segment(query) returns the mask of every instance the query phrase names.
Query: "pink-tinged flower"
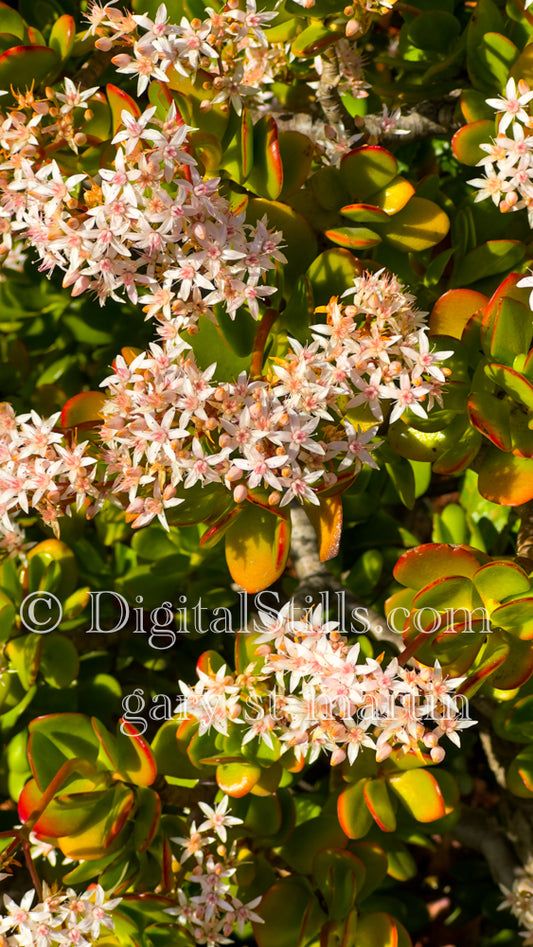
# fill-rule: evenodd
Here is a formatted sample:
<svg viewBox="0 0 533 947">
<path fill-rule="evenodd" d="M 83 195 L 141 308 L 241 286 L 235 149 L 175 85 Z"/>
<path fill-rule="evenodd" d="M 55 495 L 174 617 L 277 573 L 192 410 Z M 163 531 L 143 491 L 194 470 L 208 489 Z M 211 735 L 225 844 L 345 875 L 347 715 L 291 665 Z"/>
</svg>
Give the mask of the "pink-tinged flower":
<svg viewBox="0 0 533 947">
<path fill-rule="evenodd" d="M 487 99 L 486 102 L 499 113 L 503 113 L 499 123 L 499 132 L 503 133 L 510 124 L 515 120 L 527 124 L 529 117 L 524 107 L 533 99 L 533 93 L 522 79 L 519 83 L 519 88 L 521 84 L 526 89 L 520 95 L 514 79 L 510 78 L 506 85 L 505 96 Z"/>
<path fill-rule="evenodd" d="M 146 140 L 153 141 L 158 138 L 158 133 L 156 129 L 147 127 L 154 115 L 156 110 L 155 106 L 146 110 L 141 116 L 137 117 L 133 115 L 129 111 L 123 110 L 121 114 L 122 123 L 125 127 L 116 134 L 112 141 L 112 144 L 117 144 L 121 142 L 125 142 L 125 151 L 126 155 L 130 154 L 141 140 Z"/>
<path fill-rule="evenodd" d="M 132 528 L 139 528 L 146 525 L 156 517 L 168 532 L 169 528 L 165 513 L 166 509 L 174 507 L 185 501 L 181 498 L 175 498 L 175 489 L 168 485 L 162 492 L 158 482 L 156 482 L 154 488 L 153 496 L 142 498 L 138 497 L 125 509 L 131 520 L 133 516 Z"/>
<path fill-rule="evenodd" d="M 419 402 L 426 397 L 427 392 L 422 386 L 418 387 L 412 385 L 410 375 L 405 371 L 400 374 L 400 381 L 399 388 L 395 385 L 383 385 L 381 391 L 381 397 L 389 399 L 394 399 L 396 403 L 390 415 L 390 423 L 394 423 L 403 413 L 406 408 L 410 408 L 413 413 L 422 418 L 427 418 L 427 413 Z"/>
<path fill-rule="evenodd" d="M 229 796 L 224 796 L 223 800 L 214 808 L 203 802 L 198 803 L 204 814 L 207 818 L 198 828 L 199 833 L 206 830 L 213 830 L 218 836 L 222 842 L 226 842 L 227 836 L 226 828 L 239 824 L 243 821 L 234 817 L 227 813 L 229 802 Z"/>
<path fill-rule="evenodd" d="M 436 363 L 451 357 L 454 354 L 452 350 L 437 352 L 436 351 L 430 352 L 429 345 L 429 339 L 424 329 L 420 329 L 417 335 L 418 345 L 416 349 L 411 346 L 401 346 L 401 351 L 406 357 L 414 362 L 414 367 L 411 371 L 411 380 L 414 382 L 425 373 L 429 374 L 440 381 L 444 383 L 446 379 L 444 374 Z"/>
<path fill-rule="evenodd" d="M 278 477 L 275 476 L 272 471 L 286 463 L 287 458 L 285 455 L 279 456 L 266 457 L 260 450 L 253 446 L 246 449 L 246 456 L 243 458 L 237 458 L 233 461 L 235 466 L 245 471 L 251 471 L 246 480 L 250 489 L 260 486 L 262 482 L 279 490 L 282 485 Z"/>
<path fill-rule="evenodd" d="M 491 171 L 485 177 L 472 179 L 467 182 L 473 186 L 479 188 L 479 192 L 475 197 L 475 201 L 478 202 L 490 197 L 497 207 L 500 201 L 504 184 L 504 179 L 498 174 Z"/>
</svg>

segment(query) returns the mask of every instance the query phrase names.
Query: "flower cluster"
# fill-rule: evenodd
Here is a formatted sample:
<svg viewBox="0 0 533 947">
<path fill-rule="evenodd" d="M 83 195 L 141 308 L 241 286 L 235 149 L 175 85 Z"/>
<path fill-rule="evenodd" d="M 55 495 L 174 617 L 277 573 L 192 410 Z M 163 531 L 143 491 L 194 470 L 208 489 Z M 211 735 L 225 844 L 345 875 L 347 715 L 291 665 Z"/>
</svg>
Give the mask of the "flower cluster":
<svg viewBox="0 0 533 947">
<path fill-rule="evenodd" d="M 198 802 L 205 819 L 197 828 L 195 821 L 191 823 L 187 836 L 171 839 L 182 848 L 180 865 L 192 858 L 195 862 L 194 867 L 188 869 L 184 882 L 177 893 L 178 903 L 175 907 L 167 909 L 169 914 L 178 916 L 179 922 L 192 936 L 195 942 L 213 947 L 219 944 L 231 943 L 229 938 L 235 928 L 241 935 L 247 922 L 263 923 L 262 919 L 253 910 L 260 903 L 260 896 L 246 904 L 231 893 L 231 880 L 235 874 L 237 863 L 235 842 L 227 850 L 227 828 L 242 823 L 241 819 L 231 816 L 228 811 L 229 798 L 226 796 L 213 808 L 204 802 Z M 218 844 L 214 854 L 210 849 L 216 840 L 215 835 L 223 844 Z M 195 895 L 193 885 L 200 885 L 200 892 Z"/>
<path fill-rule="evenodd" d="M 96 942 L 100 935 L 101 928 L 114 929 L 112 912 L 122 899 L 116 898 L 106 902 L 104 889 L 99 885 L 94 885 L 80 895 L 70 888 L 64 893 L 51 890 L 43 883 L 43 901 L 31 907 L 36 894 L 33 889 L 25 893 L 19 905 L 8 895 L 4 893 L 4 903 L 7 914 L 0 918 L 0 944 L 4 947 L 50 947 L 55 944 L 85 947 Z"/>
<path fill-rule="evenodd" d="M 97 36 L 96 47 L 108 51 L 118 44 L 129 50 L 112 57 L 118 72 L 137 77 L 137 94 L 141 94 L 153 79 L 167 83 L 175 74 L 194 82 L 199 69 L 208 74 L 210 95 L 205 98 L 203 107 L 208 110 L 213 104 L 230 102 L 240 114 L 243 99 L 254 101 L 259 88 L 272 81 L 283 48 L 268 42 L 262 27 L 276 16 L 275 12 L 257 12 L 255 0 L 246 0 L 243 10 L 238 0 L 230 0 L 219 12 L 207 8 L 205 19 L 182 17 L 179 24 L 169 23 L 165 4 L 160 4 L 154 21 L 145 14 L 133 14 L 117 10 L 110 3 L 103 7 L 94 1 L 87 16 L 90 23 L 89 33 Z"/>
<path fill-rule="evenodd" d="M 482 144 L 481 149 L 487 154 L 477 164 L 483 167 L 484 177 L 472 179 L 468 183 L 480 189 L 474 200 L 480 201 L 490 197 L 501 212 L 516 211 L 527 207 L 529 222 L 533 227 L 533 140 L 529 132 L 533 125 L 533 118 L 530 111 L 530 104 L 533 99 L 533 92 L 525 81 L 520 79 L 517 86 L 514 79 L 509 78 L 504 96 L 487 99 L 487 103 L 499 113 L 498 135 L 490 144 Z"/>
<path fill-rule="evenodd" d="M 101 383 L 109 389 L 102 410 L 101 444 L 69 443 L 66 433 L 56 427 L 59 414 L 44 421 L 34 412 L 17 418 L 9 405 L 2 405 L 0 519 L 16 544 L 10 515 L 21 509 L 27 514 L 31 505 L 52 528 L 72 504 L 93 516 L 106 498 L 123 507 L 134 527 L 145 526 L 156 516 L 167 529 L 166 510 L 184 503 L 186 491 L 198 484 L 232 492 L 235 503 L 247 499 L 249 491 L 262 490 L 271 506 L 284 506 L 294 499 L 318 504 L 317 492 L 357 473 L 363 464 L 377 466 L 371 455 L 378 424 L 383 418 L 383 405 L 393 401 L 390 419 L 394 422 L 407 408 L 423 418 L 439 395 L 446 377 L 438 363 L 450 353 L 430 351 L 422 314 L 413 308 L 414 300 L 395 279 L 381 272 L 356 277 L 349 306 L 332 299 L 326 308 L 327 322 L 314 325 L 312 342 L 303 345 L 292 339 L 286 358 L 273 361 L 262 378 L 241 374 L 235 383 L 212 381 L 216 366 L 200 369 L 189 344 L 179 336 L 179 316 L 164 323 L 161 333 L 175 336 L 155 344 L 127 364 L 123 356 L 116 357 L 113 373 Z"/>
<path fill-rule="evenodd" d="M 166 525 L 165 508 L 182 502 L 175 493 L 197 485 L 220 484 L 232 491 L 235 502 L 244 501 L 251 490 L 265 490 L 271 506 L 284 506 L 294 498 L 318 504 L 317 491 L 334 485 L 341 476 L 356 474 L 363 464 L 377 466 L 370 454 L 378 423 L 383 419 L 383 404 L 393 400 L 392 422 L 408 408 L 425 418 L 424 400 L 430 408 L 439 394 L 446 377 L 437 363 L 450 353 L 430 353 L 422 314 L 413 309 L 413 299 L 394 278 L 381 272 L 356 277 L 351 305 L 341 305 L 335 297 L 326 308 L 327 322 L 313 326 L 313 340 L 305 346 L 291 339 L 288 354 L 268 367 L 266 377 L 254 378 L 241 374 L 236 382 L 212 382 L 215 364 L 202 371 L 181 337 L 155 345 L 128 365 L 118 357 L 115 373 L 106 380 L 110 392 L 102 412 L 106 420 L 100 436 L 108 449 L 105 457 L 109 475 L 114 474 L 113 494 L 127 494 L 127 511 L 135 526 L 143 526 L 156 515 Z M 357 424 L 361 410 L 368 411 L 364 432 Z"/>
<path fill-rule="evenodd" d="M 95 481 L 97 460 L 91 453 L 89 442 L 71 443 L 57 428 L 59 413 L 43 421 L 35 411 L 16 417 L 11 405 L 2 402 L 0 410 L 0 520 L 3 526 L 0 544 L 8 553 L 21 549 L 23 538 L 16 524 L 11 522 L 10 516 L 21 510 L 27 514 L 31 505 L 47 525 L 57 528 L 57 519 L 73 504 L 80 511 L 87 497 L 97 499 L 99 494 Z"/>
<path fill-rule="evenodd" d="M 278 248 L 282 234 L 270 232 L 263 223 L 258 228 L 244 225 L 244 216 L 231 213 L 228 202 L 218 192 L 218 178 L 202 179 L 193 157 L 187 153 L 189 129 L 172 103 L 164 120 L 157 119 L 155 106 L 136 116 L 126 110 L 122 112 L 122 125 L 115 136 L 112 160 L 95 175 L 64 173 L 53 156 L 42 158 L 42 144 L 50 147 L 56 140 L 51 131 L 60 123 L 64 140 L 76 145 L 72 112 L 82 113 L 96 88 L 80 93 L 68 78 L 64 94 L 56 94 L 56 100 L 67 100 L 61 108 L 22 97 L 16 108 L 0 118 L 0 143 L 6 159 L 0 164 L 0 218 L 5 223 L 2 250 L 6 253 L 12 249 L 14 233 L 34 247 L 41 260 L 40 269 L 50 275 L 57 266 L 64 272 L 63 286 L 70 286 L 74 296 L 91 290 L 103 305 L 108 298 L 119 299 L 125 292 L 132 303 L 143 302 L 148 316 L 175 314 L 179 327 L 190 327 L 216 303 L 223 303 L 231 317 L 245 303 L 254 317 L 258 318 L 258 302 L 275 290 L 259 284 L 264 273 L 286 259 Z"/>
<path fill-rule="evenodd" d="M 337 622 L 323 622 L 321 606 L 302 619 L 295 619 L 290 601 L 276 615 L 261 613 L 263 628 L 255 640 L 256 654 L 264 658 L 263 666 L 251 665 L 241 674 L 231 674 L 224 665 L 213 677 L 198 670 L 198 681 L 192 688 L 180 681 L 183 697 L 179 711 L 199 721 L 201 734 L 212 728 L 227 736 L 229 725 L 243 726 L 242 744 L 257 737 L 273 750 L 275 741 L 280 755 L 292 747 L 297 757 L 308 763 L 315 761 L 322 750 L 329 752 L 331 765 L 337 765 L 346 759 L 353 764 L 362 746 L 374 750 L 378 762 L 386 759 L 394 748 L 419 754 L 421 745 L 427 749 L 433 762 L 440 762 L 446 753 L 438 743 L 444 735 L 460 746 L 459 731 L 475 722 L 462 714 L 455 691 L 463 679 L 444 679 L 440 666 L 404 668 L 395 659 L 384 669 L 380 661 L 368 658 L 359 664 L 359 644 L 350 645 L 339 632 Z M 254 707 L 255 713 L 251 715 L 244 707 Z"/>
</svg>

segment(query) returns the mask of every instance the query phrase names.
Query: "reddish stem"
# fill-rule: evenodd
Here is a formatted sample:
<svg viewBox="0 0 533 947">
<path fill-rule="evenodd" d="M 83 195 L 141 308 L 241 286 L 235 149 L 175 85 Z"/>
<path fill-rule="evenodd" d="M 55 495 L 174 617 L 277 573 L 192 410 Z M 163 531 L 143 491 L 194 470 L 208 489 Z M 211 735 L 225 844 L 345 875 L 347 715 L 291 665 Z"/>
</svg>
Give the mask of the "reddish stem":
<svg viewBox="0 0 533 947">
<path fill-rule="evenodd" d="M 42 902 L 43 896 L 42 884 L 37 874 L 34 862 L 31 856 L 30 847 L 30 843 L 25 840 L 22 844 L 24 854 L 28 870 L 32 880 L 37 896 L 39 902 Z"/>
<path fill-rule="evenodd" d="M 264 313 L 259 324 L 254 341 L 252 355 L 250 374 L 252 379 L 261 377 L 265 347 L 267 339 L 271 329 L 279 314 L 277 310 L 273 309 L 267 309 Z"/>
</svg>

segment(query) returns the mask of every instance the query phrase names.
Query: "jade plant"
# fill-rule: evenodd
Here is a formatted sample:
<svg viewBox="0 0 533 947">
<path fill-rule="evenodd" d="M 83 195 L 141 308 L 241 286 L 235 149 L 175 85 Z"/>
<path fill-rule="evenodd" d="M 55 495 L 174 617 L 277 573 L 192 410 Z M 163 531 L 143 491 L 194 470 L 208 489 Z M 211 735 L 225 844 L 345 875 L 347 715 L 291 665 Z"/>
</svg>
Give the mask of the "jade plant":
<svg viewBox="0 0 533 947">
<path fill-rule="evenodd" d="M 443 943 L 533 944 L 530 800 L 533 794 L 533 556 L 532 190 L 533 14 L 528 1 L 389 0 L 230 0 L 207 7 L 202 0 L 20 2 L 16 9 L 0 2 L 0 789 L 1 941 L 8 945 L 98 944 L 107 947 L 242 943 L 268 947 L 404 947 Z"/>
</svg>

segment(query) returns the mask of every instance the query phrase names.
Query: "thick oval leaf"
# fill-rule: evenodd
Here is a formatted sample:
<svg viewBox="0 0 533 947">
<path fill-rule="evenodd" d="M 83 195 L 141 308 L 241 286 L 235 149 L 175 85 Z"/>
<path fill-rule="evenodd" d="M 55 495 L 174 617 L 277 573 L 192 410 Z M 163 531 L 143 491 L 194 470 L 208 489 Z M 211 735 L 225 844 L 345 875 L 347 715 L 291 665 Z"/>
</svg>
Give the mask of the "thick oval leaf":
<svg viewBox="0 0 533 947">
<path fill-rule="evenodd" d="M 414 195 L 402 210 L 390 218 L 387 227 L 383 232 L 383 238 L 396 249 L 406 252 L 418 252 L 434 246 L 440 242 L 448 233 L 451 224 L 447 215 L 435 202 Z"/>
<path fill-rule="evenodd" d="M 420 49 L 442 53 L 446 52 L 457 39 L 461 31 L 461 25 L 456 17 L 444 10 L 432 10 L 428 12 L 423 12 L 414 18 L 410 24 L 407 34 L 411 43 Z"/>
<path fill-rule="evenodd" d="M 486 375 L 497 387 L 502 389 L 511 398 L 525 406 L 529 411 L 533 411 L 533 384 L 520 373 L 505 365 L 493 362 L 484 365 L 484 371 Z"/>
<path fill-rule="evenodd" d="M 472 425 L 486 437 L 501 451 L 511 451 L 513 444 L 510 426 L 510 406 L 506 401 L 501 399 L 491 391 L 485 390 L 481 391 L 472 391 L 468 400 L 468 414 Z"/>
<path fill-rule="evenodd" d="M 55 51 L 48 47 L 36 45 L 15 46 L 0 55 L 0 89 L 7 89 L 12 87 L 16 90 L 26 91 L 34 82 L 39 85 L 54 76 L 59 68 L 59 57 Z"/>
<path fill-rule="evenodd" d="M 254 505 L 246 503 L 238 518 L 232 522 L 226 533 L 225 542 L 226 561 L 233 579 L 246 591 L 253 594 L 267 588 L 282 575 L 286 565 L 290 544 L 290 524 L 284 519 Z"/>
<path fill-rule="evenodd" d="M 275 120 L 269 116 L 263 116 L 254 127 L 253 142 L 253 151 L 254 159 L 252 169 L 246 180 L 246 186 L 259 196 L 274 201 L 279 196 L 283 186 L 283 169 L 279 147 L 277 127 Z"/>
<path fill-rule="evenodd" d="M 403 208 L 415 193 L 415 189 L 409 181 L 401 176 L 395 178 L 386 186 L 372 196 L 372 204 L 384 211 L 388 215 L 396 214 Z"/>
<path fill-rule="evenodd" d="M 441 818 L 446 814 L 446 810 L 442 793 L 439 784 L 429 771 L 425 769 L 415 769 L 389 778 L 389 784 L 410 814 L 418 821 L 425 823 Z"/>
<path fill-rule="evenodd" d="M 363 916 L 359 918 L 357 928 L 357 947 L 399 947 L 397 927 L 398 922 L 388 914 L 381 912 L 375 912 Z M 405 943 L 410 944 L 409 938 Z"/>
<path fill-rule="evenodd" d="M 454 289 L 446 292 L 438 299 L 431 313 L 429 323 L 430 335 L 445 335 L 460 339 L 467 323 L 473 314 L 485 306 L 488 301 L 486 296 L 476 291 L 467 289 Z"/>
<path fill-rule="evenodd" d="M 44 638 L 39 670 L 48 685 L 55 688 L 64 688 L 69 686 L 77 677 L 79 669 L 79 658 L 77 649 L 73 642 L 64 635 L 53 632 Z"/>
<path fill-rule="evenodd" d="M 319 506 L 309 503 L 305 503 L 305 511 L 316 532 L 319 545 L 319 557 L 322 562 L 328 561 L 336 556 L 339 549 L 342 531 L 343 515 L 342 498 L 338 495 L 321 498 Z"/>
<path fill-rule="evenodd" d="M 533 747 L 529 746 L 522 749 L 508 767 L 506 775 L 507 784 L 512 793 L 520 797 L 529 798 L 533 795 Z"/>
<path fill-rule="evenodd" d="M 530 581 L 525 571 L 513 562 L 502 561 L 504 562 L 490 562 L 481 567 L 476 573 L 473 578 L 474 585 L 481 596 L 486 607 L 490 607 L 490 603 L 503 602 L 510 596 L 517 596 L 530 590 Z"/>
<path fill-rule="evenodd" d="M 365 782 L 363 789 L 363 795 L 367 806 L 373 818 L 381 830 L 385 832 L 394 832 L 396 828 L 396 818 L 395 809 L 388 791 L 387 784 L 383 779 L 371 779 Z"/>
<path fill-rule="evenodd" d="M 283 187 L 279 196 L 281 200 L 285 200 L 287 196 L 300 188 L 307 180 L 311 166 L 314 150 L 314 144 L 309 137 L 295 130 L 287 130 L 279 133 L 279 147 L 283 170 Z"/>
<path fill-rule="evenodd" d="M 519 457 L 509 453 L 504 453 L 494 448 L 484 457 L 479 471 L 478 488 L 483 497 L 493 502 L 508 506 L 516 506 L 527 502 L 533 498 L 533 459 Z"/>
<path fill-rule="evenodd" d="M 277 201 L 271 201 L 258 198 L 253 198 L 248 201 L 246 213 L 246 222 L 254 224 L 266 215 L 269 227 L 282 230 L 284 239 L 283 251 L 287 259 L 287 263 L 284 267 L 284 277 L 287 290 L 291 291 L 297 277 L 305 272 L 315 258 L 317 251 L 317 242 L 313 231 L 306 219 L 287 205 Z"/>
<path fill-rule="evenodd" d="M 80 392 L 67 401 L 63 408 L 61 415 L 61 426 L 71 428 L 83 425 L 86 427 L 99 423 L 102 419 L 100 413 L 106 398 L 102 392 L 94 391 Z"/>
<path fill-rule="evenodd" d="M 475 167 L 482 158 L 486 156 L 486 152 L 481 149 L 480 145 L 490 143 L 495 135 L 495 129 L 494 120 L 483 120 L 473 122 L 466 125 L 459 129 L 452 137 L 452 149 L 456 158 L 464 164 Z"/>
<path fill-rule="evenodd" d="M 293 41 L 291 45 L 291 50 L 294 56 L 307 57 L 314 57 L 334 42 L 338 40 L 338 33 L 332 31 L 326 25 L 316 21 L 304 29 Z"/>
<path fill-rule="evenodd" d="M 388 151 L 380 146 L 365 145 L 350 152 L 342 159 L 340 170 L 342 179 L 349 193 L 353 200 L 367 202 L 368 198 L 387 187 L 397 175 L 398 165 L 396 158 Z"/>
<path fill-rule="evenodd" d="M 459 260 L 453 278 L 456 285 L 465 286 L 480 280 L 509 270 L 523 259 L 525 255 L 525 245 L 519 241 L 513 240 L 497 239 L 499 240 L 490 240 L 476 247 Z"/>
<path fill-rule="evenodd" d="M 373 819 L 364 797 L 364 788 L 369 779 L 359 779 L 338 796 L 337 811 L 339 822 L 345 834 L 352 839 L 363 838 L 373 825 Z"/>
<path fill-rule="evenodd" d="M 387 220 L 388 214 L 383 210 L 371 204 L 353 203 L 342 206 L 339 212 L 344 216 L 357 223 L 382 223 Z"/>
<path fill-rule="evenodd" d="M 320 815 L 296 826 L 288 841 L 283 847 L 281 853 L 283 858 L 293 869 L 304 874 L 309 873 L 316 855 L 322 850 L 331 848 L 344 849 L 347 845 L 348 841 L 340 826 L 336 816 L 327 815 Z"/>
<path fill-rule="evenodd" d="M 378 245 L 382 239 L 377 233 L 368 228 L 362 227 L 336 227 L 338 228 L 326 230 L 324 235 L 332 242 L 346 248 L 353 249 L 366 249 Z"/>
<path fill-rule="evenodd" d="M 111 109 L 113 134 L 114 136 L 122 125 L 122 112 L 127 111 L 137 118 L 141 115 L 141 111 L 134 99 L 123 90 L 112 84 L 106 84 L 106 95 Z"/>
<path fill-rule="evenodd" d="M 340 921 L 346 918 L 354 904 L 358 893 L 364 883 L 366 876 L 365 866 L 357 856 L 349 852 L 336 849 L 327 849 L 318 853 L 313 862 L 313 877 L 327 905 L 329 917 L 336 921 Z"/>
<path fill-rule="evenodd" d="M 495 609 L 492 614 L 491 619 L 494 624 L 503 628 L 519 638 L 527 641 L 533 639 L 533 595 L 516 597 Z"/>
<path fill-rule="evenodd" d="M 360 262 L 349 250 L 337 248 L 331 248 L 318 255 L 309 268 L 307 274 L 316 306 L 327 305 L 332 295 L 340 296 L 345 290 L 353 286 L 354 279 L 362 274 L 363 268 Z"/>
<path fill-rule="evenodd" d="M 262 770 L 259 765 L 249 761 L 244 760 L 237 762 L 220 763 L 216 770 L 216 780 L 219 787 L 222 791 L 231 797 L 238 798 L 247 795 L 259 780 L 262 774 Z"/>
<path fill-rule="evenodd" d="M 437 544 L 429 543 L 409 550 L 401 556 L 396 565 L 393 572 L 395 579 L 405 586 L 416 589 L 421 589 L 430 582 L 440 577 L 454 575 L 461 575 L 471 579 L 483 560 L 483 556 L 479 551 L 468 546 L 453 546 L 446 544 Z"/>
<path fill-rule="evenodd" d="M 147 787 L 138 787 L 135 795 L 136 799 L 136 805 L 134 826 L 133 833 L 133 840 L 136 851 L 141 852 L 148 849 L 156 834 L 160 824 L 161 806 L 161 801 L 159 795 L 151 789 Z"/>
<path fill-rule="evenodd" d="M 2 2 L 0 5 L 0 32 L 14 35 L 16 37 L 21 40 L 25 39 L 26 27 L 23 18 L 15 9 Z"/>
<path fill-rule="evenodd" d="M 285 878 L 272 886 L 263 896 L 258 912 L 265 923 L 253 923 L 254 936 L 258 947 L 291 947 L 308 942 L 310 937 L 317 932 L 320 924 L 325 917 L 319 907 L 318 903 L 309 886 L 303 879 L 293 878 Z"/>
<path fill-rule="evenodd" d="M 115 840 L 123 827 L 134 802 L 134 791 L 122 785 L 117 785 L 101 796 L 99 800 L 91 807 L 89 820 L 78 833 L 57 838 L 58 845 L 65 856 L 77 860 L 81 859 L 92 860 L 102 857 Z"/>
<path fill-rule="evenodd" d="M 75 19 L 67 13 L 56 20 L 52 27 L 49 38 L 49 45 L 64 62 L 69 57 L 73 47 L 76 29 Z"/>
<path fill-rule="evenodd" d="M 422 611 L 427 608 L 431 611 L 434 609 L 445 610 L 450 607 L 470 610 L 482 604 L 470 579 L 463 576 L 443 576 L 427 584 L 413 599 L 413 605 Z"/>
<path fill-rule="evenodd" d="M 154 781 L 157 775 L 157 767 L 151 750 L 148 744 L 133 724 L 121 718 L 116 740 L 116 746 L 118 769 L 119 774 L 125 781 L 134 783 L 139 786 L 150 786 Z"/>
<path fill-rule="evenodd" d="M 40 837 L 44 836 L 50 838 L 77 833 L 90 816 L 91 808 L 95 803 L 102 793 L 88 793 L 54 799 L 47 805 L 42 814 L 34 825 L 33 830 Z M 20 818 L 23 823 L 41 806 L 43 795 L 34 779 L 30 779 L 25 785 L 20 795 L 18 803 L 18 811 Z"/>
</svg>

